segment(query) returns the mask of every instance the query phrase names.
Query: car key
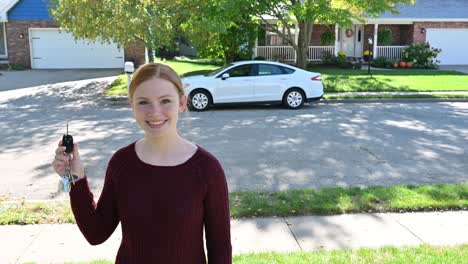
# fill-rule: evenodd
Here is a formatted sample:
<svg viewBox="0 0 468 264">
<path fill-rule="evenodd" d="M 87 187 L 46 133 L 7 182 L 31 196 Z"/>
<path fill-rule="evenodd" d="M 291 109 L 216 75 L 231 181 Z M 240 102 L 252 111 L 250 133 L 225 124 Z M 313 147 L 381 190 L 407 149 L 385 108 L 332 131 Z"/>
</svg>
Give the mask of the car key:
<svg viewBox="0 0 468 264">
<path fill-rule="evenodd" d="M 68 132 L 68 121 L 66 127 L 67 127 L 66 132 L 66 133 L 62 138 L 62 146 L 65 146 L 66 148 L 65 152 L 69 154 L 73 152 L 73 139 L 72 135 L 69 135 Z"/>
</svg>

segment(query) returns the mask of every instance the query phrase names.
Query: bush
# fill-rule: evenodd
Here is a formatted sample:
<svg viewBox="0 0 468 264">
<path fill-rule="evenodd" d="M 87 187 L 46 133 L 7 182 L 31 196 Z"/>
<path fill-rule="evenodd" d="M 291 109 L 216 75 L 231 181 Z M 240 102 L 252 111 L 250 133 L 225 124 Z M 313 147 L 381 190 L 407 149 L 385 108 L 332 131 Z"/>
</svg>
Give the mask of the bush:
<svg viewBox="0 0 468 264">
<path fill-rule="evenodd" d="M 374 59 L 372 64 L 374 67 L 383 68 L 387 67 L 387 65 L 391 64 L 390 60 L 385 57 L 381 56 L 378 57 Z"/>
<path fill-rule="evenodd" d="M 330 31 L 326 31 L 321 34 L 321 45 L 330 45 L 335 43 L 335 33 Z"/>
<path fill-rule="evenodd" d="M 265 57 L 261 56 L 258 56 L 253 59 L 255 60 L 266 60 Z"/>
<path fill-rule="evenodd" d="M 347 68 L 351 65 L 348 64 L 348 59 L 346 57 L 342 56 L 338 56 L 337 58 L 336 56 L 335 62 L 336 60 L 336 65 L 339 67 L 343 68 Z M 352 68 L 352 65 L 351 66 Z"/>
<path fill-rule="evenodd" d="M 378 45 L 384 46 L 388 46 L 391 45 L 392 41 L 392 31 L 389 29 L 384 29 L 379 31 L 378 32 Z"/>
<path fill-rule="evenodd" d="M 8 64 L 8 71 L 20 71 L 28 69 L 24 66 L 20 64 Z"/>
<path fill-rule="evenodd" d="M 442 50 L 436 48 L 430 47 L 428 42 L 417 44 L 413 44 L 403 49 L 403 61 L 408 62 L 413 62 L 413 67 L 420 68 L 429 69 L 436 68 L 440 62 L 436 58 Z"/>
<path fill-rule="evenodd" d="M 322 63 L 325 65 L 335 65 L 336 63 L 336 58 L 333 53 L 326 51 L 322 53 Z"/>
</svg>

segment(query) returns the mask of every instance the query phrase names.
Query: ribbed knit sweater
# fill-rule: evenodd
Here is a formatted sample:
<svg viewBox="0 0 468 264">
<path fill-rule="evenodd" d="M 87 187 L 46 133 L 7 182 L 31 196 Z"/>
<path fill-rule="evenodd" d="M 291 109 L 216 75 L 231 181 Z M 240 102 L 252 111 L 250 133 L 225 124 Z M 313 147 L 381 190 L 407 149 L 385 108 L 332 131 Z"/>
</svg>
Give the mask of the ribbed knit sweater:
<svg viewBox="0 0 468 264">
<path fill-rule="evenodd" d="M 101 244 L 109 238 L 121 221 L 122 241 L 116 257 L 116 263 L 127 264 L 131 263 L 198 264 L 207 263 L 203 243 L 203 226 L 205 227 L 206 245 L 209 264 L 232 264 L 232 251 L 230 237 L 230 220 L 227 184 L 223 170 L 218 160 L 200 146 L 194 155 L 182 164 L 174 166 L 155 166 L 142 162 L 135 152 L 135 142 L 116 152 L 109 162 L 101 195 L 96 205 L 89 187 L 87 177 L 76 182 L 70 193 L 71 205 L 78 227 L 91 245 Z"/>
</svg>

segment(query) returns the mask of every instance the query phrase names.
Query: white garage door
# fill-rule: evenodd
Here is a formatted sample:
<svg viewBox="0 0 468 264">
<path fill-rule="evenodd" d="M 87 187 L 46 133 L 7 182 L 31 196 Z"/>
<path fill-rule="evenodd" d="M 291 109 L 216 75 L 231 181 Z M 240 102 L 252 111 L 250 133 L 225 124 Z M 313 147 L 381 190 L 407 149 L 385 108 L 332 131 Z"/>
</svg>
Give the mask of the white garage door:
<svg viewBox="0 0 468 264">
<path fill-rule="evenodd" d="M 102 44 L 98 42 L 93 43 L 81 41 L 76 42 L 71 34 L 57 29 L 30 29 L 31 58 L 31 64 L 33 69 L 68 69 L 91 68 L 123 68 L 124 64 L 124 57 L 123 50 L 118 48 L 116 44 Z"/>
<path fill-rule="evenodd" d="M 466 52 L 466 49 L 468 41 L 468 29 L 429 28 L 430 29 L 426 29 L 426 39 L 432 47 L 441 48 L 442 52 L 438 55 L 437 59 L 441 61 L 441 65 L 468 65 L 468 52 Z"/>
</svg>

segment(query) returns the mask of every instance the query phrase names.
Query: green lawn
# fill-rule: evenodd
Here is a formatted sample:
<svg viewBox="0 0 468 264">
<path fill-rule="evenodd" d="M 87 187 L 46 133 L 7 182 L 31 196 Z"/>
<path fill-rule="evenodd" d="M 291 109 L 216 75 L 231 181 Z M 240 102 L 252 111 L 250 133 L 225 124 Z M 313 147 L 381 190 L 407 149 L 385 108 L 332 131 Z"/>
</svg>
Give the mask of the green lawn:
<svg viewBox="0 0 468 264">
<path fill-rule="evenodd" d="M 468 91 L 468 75 L 459 72 L 451 71 L 424 70 L 410 69 L 372 70 L 372 77 L 368 75 L 366 70 L 353 70 L 325 67 L 311 67 L 307 70 L 322 73 L 325 93 L 355 92 L 370 91 Z M 189 76 L 201 74 L 205 74 L 221 66 L 207 61 L 184 61 L 169 60 L 165 61 L 158 61 L 173 67 L 180 76 Z M 121 75 L 110 87 L 105 94 L 110 95 L 126 95 L 126 75 Z M 434 98 L 466 98 L 466 95 L 446 95 L 444 96 L 437 96 Z M 389 98 L 389 96 L 361 96 L 359 98 Z M 392 98 L 409 98 L 406 96 L 395 96 Z M 429 96 L 418 96 L 418 98 L 426 98 Z M 336 97 L 340 95 L 330 94 Z"/>
<path fill-rule="evenodd" d="M 181 77 L 197 75 L 203 75 L 208 73 L 220 67 L 220 64 L 215 64 L 209 61 L 200 60 L 190 61 L 185 61 L 167 60 L 163 61 L 159 60 L 154 61 L 168 65 L 176 71 Z M 107 95 L 116 95 L 125 96 L 127 93 L 127 74 L 122 74 L 113 82 L 109 88 L 105 93 Z"/>
<path fill-rule="evenodd" d="M 394 211 L 398 212 L 417 211 L 452 210 L 463 210 L 468 208 L 468 183 L 463 184 L 443 184 L 416 186 L 404 186 L 400 185 L 384 187 L 354 188 L 333 187 L 320 189 L 291 190 L 280 192 L 264 192 L 246 191 L 230 193 L 231 218 L 249 217 L 286 216 L 320 214 L 334 214 L 364 212 L 387 212 Z M 74 219 L 68 201 L 44 203 L 32 203 L 24 201 L 10 203 L 0 202 L 0 225 L 19 224 L 74 223 Z"/>
<path fill-rule="evenodd" d="M 325 264 L 333 263 L 342 264 L 435 264 L 464 264 L 468 258 L 468 245 L 450 246 L 436 246 L 422 245 L 417 247 L 403 247 L 399 248 L 393 247 L 385 247 L 377 249 L 366 249 L 366 248 L 354 250 L 323 250 L 302 252 L 280 253 L 275 252 L 237 255 L 233 257 L 233 264 L 308 264 L 312 263 Z M 114 262 L 111 260 L 98 260 L 90 262 L 65 262 L 71 264 L 109 264 Z"/>
<path fill-rule="evenodd" d="M 368 75 L 366 70 L 353 70 L 323 67 L 312 67 L 307 70 L 322 73 L 324 87 L 325 93 L 340 92 L 352 92 L 375 91 L 468 91 L 468 75 L 459 72 L 451 71 L 425 70 L 410 69 L 388 70 L 372 70 L 372 77 Z"/>
</svg>

